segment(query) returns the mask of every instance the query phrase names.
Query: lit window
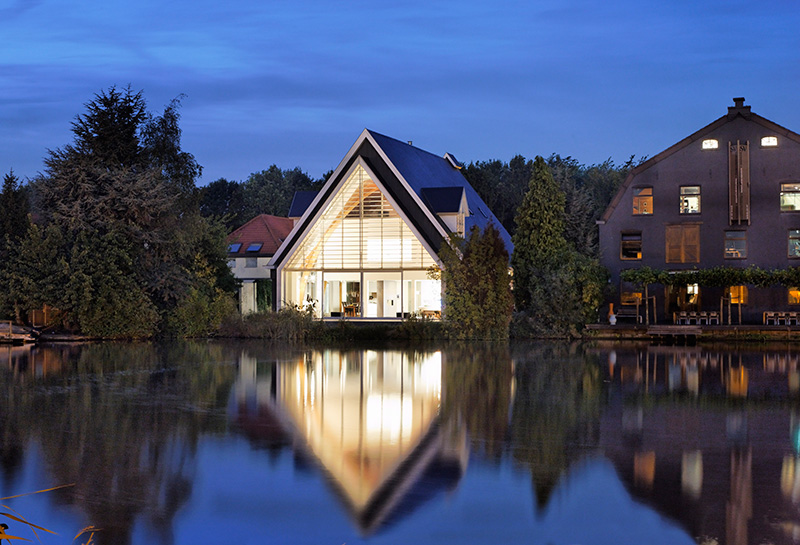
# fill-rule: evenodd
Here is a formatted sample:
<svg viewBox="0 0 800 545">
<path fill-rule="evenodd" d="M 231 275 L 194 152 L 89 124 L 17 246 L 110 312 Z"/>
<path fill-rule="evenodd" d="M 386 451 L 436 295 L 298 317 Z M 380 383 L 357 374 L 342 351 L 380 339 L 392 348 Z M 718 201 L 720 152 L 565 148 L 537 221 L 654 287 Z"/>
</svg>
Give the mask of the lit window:
<svg viewBox="0 0 800 545">
<path fill-rule="evenodd" d="M 621 242 L 620 259 L 625 260 L 640 260 L 642 256 L 642 239 L 641 232 L 634 233 L 621 233 Z"/>
<path fill-rule="evenodd" d="M 725 231 L 725 245 L 724 258 L 747 258 L 747 245 L 746 241 L 747 231 Z"/>
<path fill-rule="evenodd" d="M 249 257 L 245 259 L 245 267 L 248 268 L 256 268 L 257 266 L 257 262 L 258 258 L 254 257 Z"/>
<path fill-rule="evenodd" d="M 790 229 L 788 237 L 788 257 L 793 258 L 800 257 L 800 230 L 796 229 Z"/>
<path fill-rule="evenodd" d="M 776 147 L 778 144 L 778 140 L 776 136 L 768 136 L 761 138 L 761 146 L 764 147 Z"/>
<path fill-rule="evenodd" d="M 686 287 L 686 303 L 690 305 L 696 305 L 699 301 L 699 296 L 700 294 L 699 285 L 696 283 L 692 284 L 688 284 Z"/>
<path fill-rule="evenodd" d="M 714 149 L 718 149 L 719 145 L 718 140 L 714 139 L 706 139 L 702 141 L 702 149 L 705 150 Z"/>
<path fill-rule="evenodd" d="M 622 292 L 620 296 L 620 305 L 637 305 L 641 304 L 642 298 L 642 292 Z"/>
<path fill-rule="evenodd" d="M 238 253 L 241 248 L 242 244 L 240 243 L 232 243 L 234 244 L 230 244 L 228 249 L 229 253 Z"/>
<path fill-rule="evenodd" d="M 257 252 L 262 248 L 263 244 L 264 243 L 251 243 L 247 248 L 246 252 Z"/>
<path fill-rule="evenodd" d="M 701 210 L 701 193 L 700 186 L 680 186 L 680 214 L 698 214 Z"/>
<path fill-rule="evenodd" d="M 729 287 L 728 294 L 730 298 L 730 302 L 733 304 L 747 304 L 748 300 L 748 291 L 747 287 L 743 285 L 733 286 Z"/>
<path fill-rule="evenodd" d="M 652 187 L 633 188 L 633 215 L 651 215 L 653 212 L 653 198 Z"/>
<path fill-rule="evenodd" d="M 800 210 L 800 183 L 795 182 L 793 183 L 782 183 L 780 186 L 780 207 L 781 211 L 795 211 Z"/>
<path fill-rule="evenodd" d="M 788 287 L 788 304 L 800 304 L 800 287 Z"/>
</svg>

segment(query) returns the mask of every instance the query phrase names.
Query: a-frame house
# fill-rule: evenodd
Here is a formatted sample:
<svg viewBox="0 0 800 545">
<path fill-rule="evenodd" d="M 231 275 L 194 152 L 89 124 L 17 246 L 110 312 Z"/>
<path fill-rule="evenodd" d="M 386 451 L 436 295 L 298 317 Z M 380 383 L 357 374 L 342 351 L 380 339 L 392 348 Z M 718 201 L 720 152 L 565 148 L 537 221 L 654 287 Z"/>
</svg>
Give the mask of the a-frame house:
<svg viewBox="0 0 800 545">
<path fill-rule="evenodd" d="M 414 314 L 435 318 L 442 313 L 442 287 L 440 281 L 429 276 L 429 268 L 441 266 L 437 254 L 451 233 L 466 234 L 473 225 L 483 228 L 493 221 L 511 253 L 512 247 L 509 235 L 461 173 L 461 166 L 451 154 L 440 157 L 406 143 L 365 129 L 317 195 L 297 195 L 290 214 L 295 220 L 294 228 L 270 261 L 277 308 L 292 305 L 313 308 L 316 316 L 325 319 L 397 320 Z"/>
</svg>

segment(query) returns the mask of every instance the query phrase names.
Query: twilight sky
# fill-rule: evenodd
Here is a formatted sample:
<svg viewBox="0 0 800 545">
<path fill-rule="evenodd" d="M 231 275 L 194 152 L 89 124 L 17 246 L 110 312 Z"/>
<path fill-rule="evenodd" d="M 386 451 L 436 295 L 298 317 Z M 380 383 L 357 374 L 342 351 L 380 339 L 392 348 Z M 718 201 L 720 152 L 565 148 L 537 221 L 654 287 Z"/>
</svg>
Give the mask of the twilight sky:
<svg viewBox="0 0 800 545">
<path fill-rule="evenodd" d="M 152 112 L 159 113 L 172 98 L 185 93 L 182 109 L 183 150 L 193 153 L 205 170 L 200 185 L 222 177 L 238 181 L 275 163 L 283 169 L 298 166 L 315 178 L 335 167 L 365 126 L 441 155 L 449 151 L 464 162 L 559 153 L 587 164 L 655 154 L 726 113 L 734 96 L 743 96 L 756 113 L 800 133 L 800 1 L 780 0 L 764 3 L 736 0 L 527 0 L 443 0 L 344 1 L 306 0 L 229 1 L 187 0 L 77 2 L 65 0 L 0 0 L 0 175 L 12 169 L 23 180 L 40 172 L 46 151 L 71 143 L 70 123 L 98 91 L 114 85 L 142 90 Z"/>
</svg>

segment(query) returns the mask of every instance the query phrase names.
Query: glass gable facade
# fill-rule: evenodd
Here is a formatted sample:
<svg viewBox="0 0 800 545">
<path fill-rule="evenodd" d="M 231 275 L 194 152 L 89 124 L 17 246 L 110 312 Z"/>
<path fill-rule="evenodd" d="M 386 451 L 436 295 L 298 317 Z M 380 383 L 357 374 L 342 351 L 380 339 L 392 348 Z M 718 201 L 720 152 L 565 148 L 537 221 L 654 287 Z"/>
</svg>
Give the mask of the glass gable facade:
<svg viewBox="0 0 800 545">
<path fill-rule="evenodd" d="M 437 318 L 441 310 L 441 288 L 439 280 L 428 280 L 426 270 L 436 263 L 364 168 L 357 165 L 289 258 L 283 270 L 283 301 L 303 307 L 311 305 L 317 317 L 378 318 L 401 318 L 414 313 Z"/>
</svg>

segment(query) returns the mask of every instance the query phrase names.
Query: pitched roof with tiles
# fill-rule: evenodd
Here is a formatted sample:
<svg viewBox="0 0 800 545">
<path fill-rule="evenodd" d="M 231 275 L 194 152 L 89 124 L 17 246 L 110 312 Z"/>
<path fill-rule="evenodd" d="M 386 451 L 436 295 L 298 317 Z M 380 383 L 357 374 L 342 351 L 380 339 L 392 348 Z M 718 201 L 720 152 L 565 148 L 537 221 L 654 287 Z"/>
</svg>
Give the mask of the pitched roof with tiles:
<svg viewBox="0 0 800 545">
<path fill-rule="evenodd" d="M 294 222 L 288 218 L 262 214 L 252 219 L 228 235 L 227 240 L 229 247 L 228 257 L 246 256 L 255 257 L 271 257 L 277 250 L 292 230 Z"/>
</svg>

